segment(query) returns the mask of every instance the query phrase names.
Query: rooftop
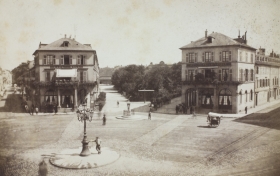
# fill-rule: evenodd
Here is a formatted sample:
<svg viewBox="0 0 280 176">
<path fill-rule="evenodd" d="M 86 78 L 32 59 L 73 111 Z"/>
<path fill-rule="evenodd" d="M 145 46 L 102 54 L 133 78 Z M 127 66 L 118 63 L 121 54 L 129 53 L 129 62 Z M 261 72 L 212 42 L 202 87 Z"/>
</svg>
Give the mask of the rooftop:
<svg viewBox="0 0 280 176">
<path fill-rule="evenodd" d="M 180 48 L 181 50 L 195 48 L 209 47 L 226 46 L 242 46 L 251 49 L 256 50 L 256 49 L 246 44 L 233 39 L 223 34 L 215 32 L 213 32 L 207 36 L 207 34 L 206 32 L 206 37 L 201 38 L 191 43 Z M 242 39 L 241 37 L 240 39 Z"/>
<path fill-rule="evenodd" d="M 38 51 L 63 51 L 67 50 L 72 51 L 94 51 L 91 46 L 90 44 L 82 44 L 78 42 L 74 39 L 68 38 L 62 38 L 49 44 L 39 44 L 39 48 L 33 53 L 33 55 Z"/>
</svg>

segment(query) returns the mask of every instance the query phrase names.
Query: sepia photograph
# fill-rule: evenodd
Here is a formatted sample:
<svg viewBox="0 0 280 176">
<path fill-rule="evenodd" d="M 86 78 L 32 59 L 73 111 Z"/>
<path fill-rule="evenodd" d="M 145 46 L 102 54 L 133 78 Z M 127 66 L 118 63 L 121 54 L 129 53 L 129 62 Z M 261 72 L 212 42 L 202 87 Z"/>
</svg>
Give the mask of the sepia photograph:
<svg viewBox="0 0 280 176">
<path fill-rule="evenodd" d="M 280 1 L 276 0 L 94 0 L 0 0 L 0 176 L 7 176 L 230 176 L 280 176 L 280 12 Z"/>
</svg>

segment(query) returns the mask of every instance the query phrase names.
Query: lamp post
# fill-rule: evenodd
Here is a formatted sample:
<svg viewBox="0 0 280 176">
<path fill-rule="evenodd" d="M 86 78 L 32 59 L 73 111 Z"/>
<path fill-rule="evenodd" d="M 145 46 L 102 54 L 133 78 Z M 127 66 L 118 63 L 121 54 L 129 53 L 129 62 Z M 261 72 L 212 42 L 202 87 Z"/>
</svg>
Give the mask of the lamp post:
<svg viewBox="0 0 280 176">
<path fill-rule="evenodd" d="M 83 104 L 83 109 L 77 109 L 77 112 L 76 110 L 77 116 L 79 121 L 84 122 L 84 136 L 82 142 L 83 146 L 82 149 L 82 153 L 81 151 L 80 156 L 87 156 L 91 154 L 90 149 L 89 151 L 88 143 L 91 142 L 87 140 L 86 129 L 86 122 L 87 120 L 91 122 L 92 121 L 93 113 L 94 113 L 92 109 L 86 108 L 86 104 Z"/>
</svg>

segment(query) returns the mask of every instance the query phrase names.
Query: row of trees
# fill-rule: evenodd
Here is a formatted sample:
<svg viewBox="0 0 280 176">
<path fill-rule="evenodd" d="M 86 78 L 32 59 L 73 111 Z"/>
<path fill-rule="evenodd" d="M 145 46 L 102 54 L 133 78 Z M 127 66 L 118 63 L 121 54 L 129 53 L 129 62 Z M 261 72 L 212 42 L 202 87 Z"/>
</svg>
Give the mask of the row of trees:
<svg viewBox="0 0 280 176">
<path fill-rule="evenodd" d="M 120 68 L 113 73 L 112 78 L 112 83 L 116 89 L 120 92 L 125 92 L 126 96 L 132 100 L 143 100 L 143 95 L 137 91 L 142 89 L 150 90 L 154 90 L 153 96 L 147 96 L 148 100 L 152 100 L 156 98 L 158 99 L 163 98 L 161 99 L 166 99 L 166 98 L 170 99 L 181 94 L 181 62 L 174 64 L 170 67 L 166 65 L 156 65 L 150 68 L 146 68 L 141 65 L 130 65 Z"/>
</svg>

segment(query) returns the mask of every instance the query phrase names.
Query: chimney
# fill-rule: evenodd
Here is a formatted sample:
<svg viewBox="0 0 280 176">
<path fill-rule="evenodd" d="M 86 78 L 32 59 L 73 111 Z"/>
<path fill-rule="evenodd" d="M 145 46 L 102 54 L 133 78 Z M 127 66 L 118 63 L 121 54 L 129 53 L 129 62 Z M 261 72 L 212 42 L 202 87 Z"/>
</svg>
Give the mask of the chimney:
<svg viewBox="0 0 280 176">
<path fill-rule="evenodd" d="M 240 38 L 240 29 L 239 32 L 238 38 Z"/>
<path fill-rule="evenodd" d="M 246 34 L 247 32 L 246 30 L 245 35 L 245 44 L 247 44 Z"/>
<path fill-rule="evenodd" d="M 207 30 L 206 28 L 205 34 L 205 38 L 207 38 Z"/>
</svg>

